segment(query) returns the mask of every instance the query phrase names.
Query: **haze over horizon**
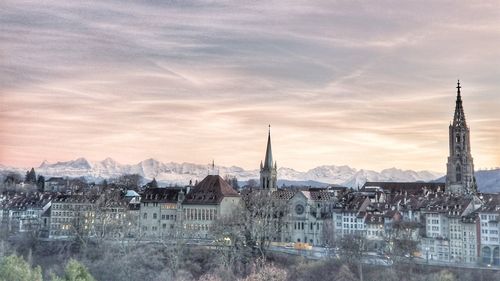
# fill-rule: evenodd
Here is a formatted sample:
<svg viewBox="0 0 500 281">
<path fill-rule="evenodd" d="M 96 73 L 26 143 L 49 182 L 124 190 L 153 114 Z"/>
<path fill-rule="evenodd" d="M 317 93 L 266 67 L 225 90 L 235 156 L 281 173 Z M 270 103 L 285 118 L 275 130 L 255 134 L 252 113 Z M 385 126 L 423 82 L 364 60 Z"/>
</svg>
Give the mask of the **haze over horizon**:
<svg viewBox="0 0 500 281">
<path fill-rule="evenodd" d="M 500 1 L 425 1 L 411 2 L 389 1 L 365 2 L 349 1 L 288 1 L 286 6 L 276 1 L 149 1 L 142 3 L 123 1 L 92 1 L 88 3 L 57 1 L 7 1 L 0 5 L 0 164 L 19 167 L 37 167 L 45 159 L 52 163 L 84 157 L 92 162 L 110 157 L 123 164 L 133 164 L 150 157 L 165 162 L 209 163 L 214 159 L 218 165 L 256 169 L 264 157 L 267 137 L 267 125 L 271 124 L 274 157 L 280 167 L 288 167 L 303 171 L 322 165 L 348 165 L 354 168 L 377 170 L 393 167 L 402 169 L 444 171 L 448 154 L 448 126 L 453 117 L 457 79 L 461 80 L 465 112 L 471 132 L 472 152 L 476 169 L 500 166 L 500 63 Z"/>
</svg>

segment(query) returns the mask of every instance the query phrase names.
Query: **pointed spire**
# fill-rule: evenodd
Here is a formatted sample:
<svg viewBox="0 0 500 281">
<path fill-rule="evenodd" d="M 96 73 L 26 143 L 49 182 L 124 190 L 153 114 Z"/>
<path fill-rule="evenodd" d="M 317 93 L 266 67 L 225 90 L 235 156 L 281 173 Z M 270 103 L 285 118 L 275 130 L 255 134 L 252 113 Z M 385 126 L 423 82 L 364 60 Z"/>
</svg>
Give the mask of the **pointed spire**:
<svg viewBox="0 0 500 281">
<path fill-rule="evenodd" d="M 272 169 L 273 167 L 273 161 L 271 143 L 270 128 L 271 126 L 269 125 L 268 139 L 267 144 L 266 153 L 264 163 L 264 169 Z"/>
<path fill-rule="evenodd" d="M 457 86 L 457 95 L 455 111 L 454 115 L 453 126 L 462 126 L 467 127 L 466 123 L 464 111 L 462 102 L 461 93 L 461 87 L 460 82 L 458 79 Z"/>
</svg>

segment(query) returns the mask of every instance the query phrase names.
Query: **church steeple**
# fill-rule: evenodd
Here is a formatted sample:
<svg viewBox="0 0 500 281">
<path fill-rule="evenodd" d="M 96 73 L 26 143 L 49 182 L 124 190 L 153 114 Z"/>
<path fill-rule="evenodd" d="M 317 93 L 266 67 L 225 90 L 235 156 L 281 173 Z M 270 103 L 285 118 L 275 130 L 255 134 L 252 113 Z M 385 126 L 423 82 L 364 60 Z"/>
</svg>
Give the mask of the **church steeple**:
<svg viewBox="0 0 500 281">
<path fill-rule="evenodd" d="M 264 162 L 263 164 L 261 160 L 260 171 L 260 188 L 270 190 L 272 191 L 276 190 L 277 186 L 277 166 L 273 160 L 272 149 L 271 145 L 270 124 L 269 127 L 266 152 Z"/>
<path fill-rule="evenodd" d="M 448 158 L 446 182 L 446 191 L 450 193 L 461 194 L 472 194 L 476 193 L 476 187 L 474 175 L 474 170 L 473 159 L 471 154 L 470 139 L 470 132 L 466 122 L 461 94 L 461 90 L 460 81 L 457 82 L 457 95 L 453 122 L 449 127 L 449 149 L 450 153 Z"/>
<path fill-rule="evenodd" d="M 264 164 L 264 169 L 268 169 L 273 167 L 273 160 L 271 144 L 270 127 L 270 125 L 269 124 L 268 138 Z"/>
<path fill-rule="evenodd" d="M 460 82 L 458 79 L 457 86 L 457 94 L 455 110 L 453 124 L 453 126 L 460 126 L 467 127 L 464 111 L 463 106 L 461 95 L 461 89 Z"/>
</svg>

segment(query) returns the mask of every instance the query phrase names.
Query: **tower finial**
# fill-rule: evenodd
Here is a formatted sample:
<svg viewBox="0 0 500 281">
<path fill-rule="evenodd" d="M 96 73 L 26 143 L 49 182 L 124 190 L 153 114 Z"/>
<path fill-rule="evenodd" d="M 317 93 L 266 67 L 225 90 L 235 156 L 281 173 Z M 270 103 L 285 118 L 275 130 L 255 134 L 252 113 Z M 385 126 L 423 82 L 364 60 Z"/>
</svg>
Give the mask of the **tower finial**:
<svg viewBox="0 0 500 281">
<path fill-rule="evenodd" d="M 460 95 L 460 91 L 461 87 L 460 84 L 460 80 L 458 80 L 457 85 L 456 89 L 457 87 L 457 94 Z"/>
</svg>

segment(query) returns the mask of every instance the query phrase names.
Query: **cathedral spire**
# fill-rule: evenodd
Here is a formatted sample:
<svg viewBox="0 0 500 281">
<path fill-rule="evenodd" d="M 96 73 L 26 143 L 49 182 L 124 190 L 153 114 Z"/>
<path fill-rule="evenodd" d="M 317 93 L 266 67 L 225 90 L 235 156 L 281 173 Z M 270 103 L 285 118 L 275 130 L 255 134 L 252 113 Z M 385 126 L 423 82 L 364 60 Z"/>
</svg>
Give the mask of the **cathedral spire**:
<svg viewBox="0 0 500 281">
<path fill-rule="evenodd" d="M 270 128 L 271 126 L 269 125 L 268 137 L 267 144 L 266 153 L 264 163 L 264 169 L 272 169 L 273 167 L 273 160 L 271 144 Z"/>
<path fill-rule="evenodd" d="M 457 86 L 457 95 L 455 111 L 454 115 L 453 126 L 467 127 L 466 122 L 463 106 L 461 95 L 461 89 L 460 82 L 458 79 Z"/>
</svg>

